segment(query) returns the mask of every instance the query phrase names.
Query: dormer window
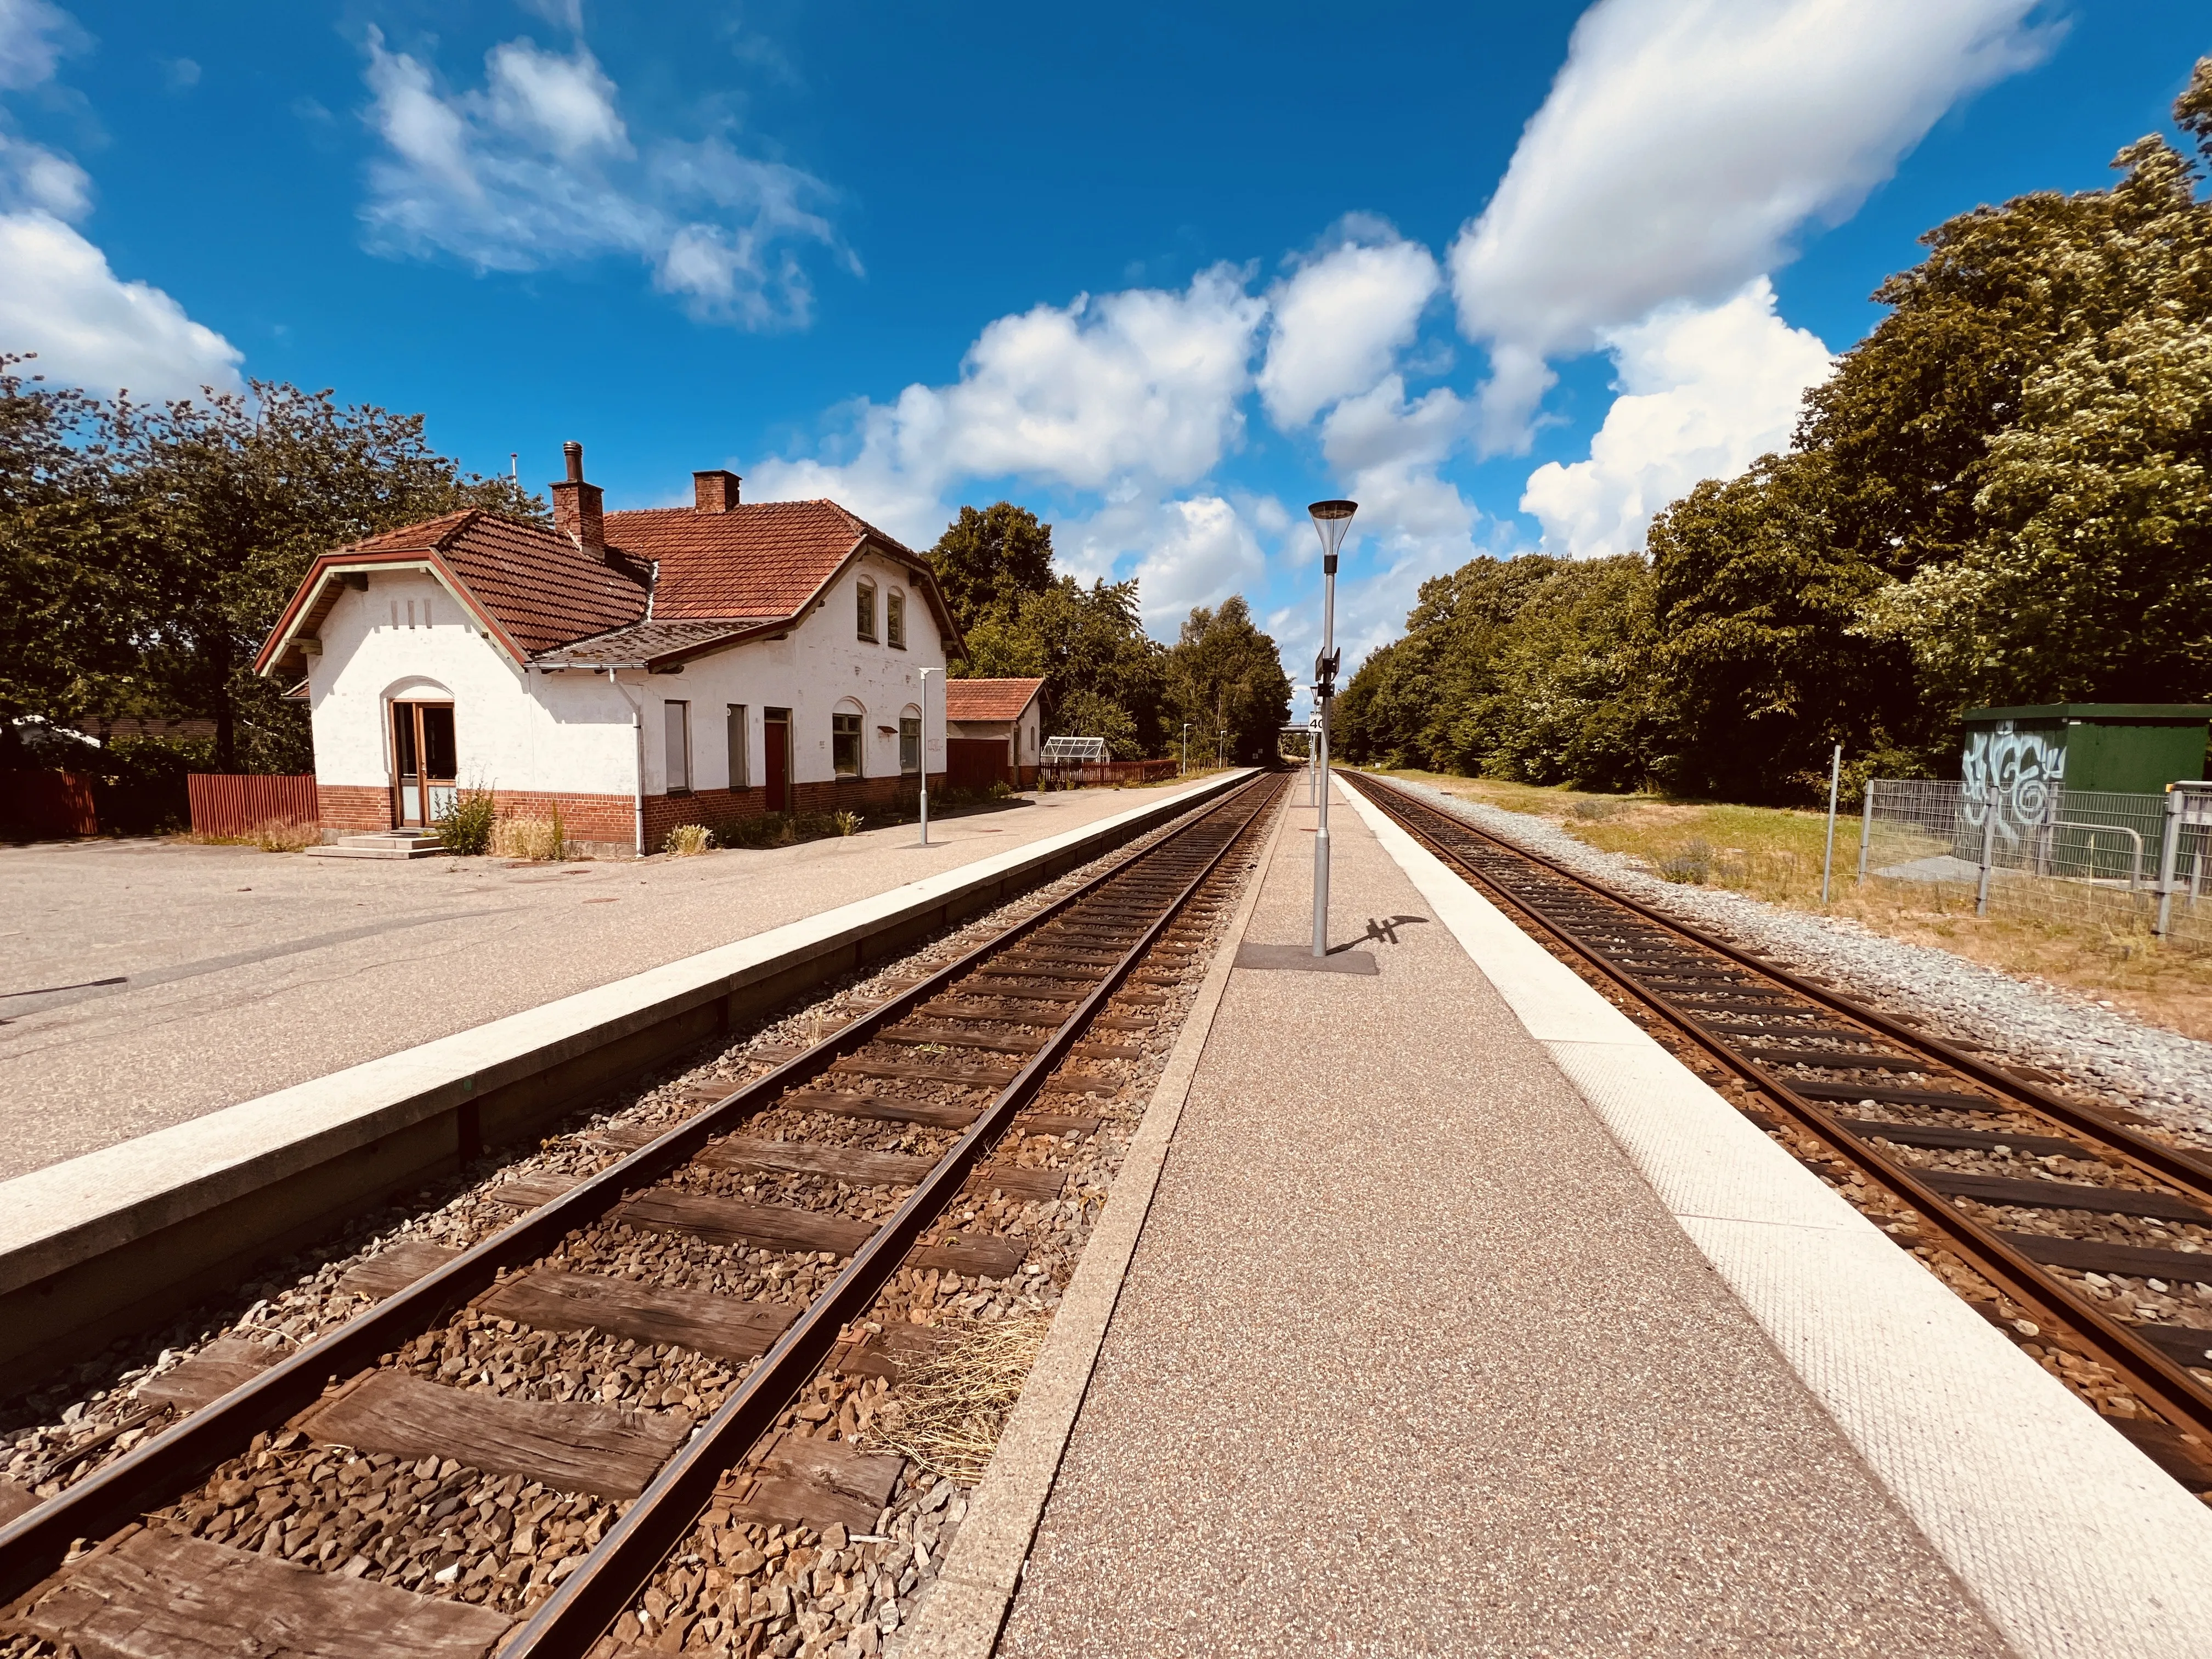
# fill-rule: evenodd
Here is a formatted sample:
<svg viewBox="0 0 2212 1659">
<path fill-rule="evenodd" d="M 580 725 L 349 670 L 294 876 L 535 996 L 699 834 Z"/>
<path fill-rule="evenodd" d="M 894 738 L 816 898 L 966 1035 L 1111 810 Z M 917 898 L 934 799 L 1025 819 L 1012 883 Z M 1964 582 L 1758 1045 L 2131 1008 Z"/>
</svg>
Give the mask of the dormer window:
<svg viewBox="0 0 2212 1659">
<path fill-rule="evenodd" d="M 893 648 L 902 649 L 906 647 L 904 613 L 905 595 L 902 590 L 893 589 L 886 595 L 886 624 L 887 643 Z"/>
<path fill-rule="evenodd" d="M 876 588 L 872 581 L 863 580 L 856 585 L 857 607 L 857 638 L 872 643 L 877 641 L 876 603 Z"/>
</svg>

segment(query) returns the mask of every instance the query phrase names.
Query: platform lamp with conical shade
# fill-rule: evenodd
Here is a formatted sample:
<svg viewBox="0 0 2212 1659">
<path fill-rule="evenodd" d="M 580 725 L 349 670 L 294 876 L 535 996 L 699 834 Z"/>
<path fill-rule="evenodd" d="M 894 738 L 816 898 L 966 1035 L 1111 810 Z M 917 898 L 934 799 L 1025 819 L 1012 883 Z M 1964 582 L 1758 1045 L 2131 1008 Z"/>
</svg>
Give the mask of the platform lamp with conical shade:
<svg viewBox="0 0 2212 1659">
<path fill-rule="evenodd" d="M 1315 854 L 1312 955 L 1318 959 L 1327 955 L 1330 850 L 1328 828 L 1329 773 L 1329 714 L 1340 655 L 1333 643 L 1334 595 L 1339 552 L 1358 505 L 1344 499 L 1315 502 L 1308 508 L 1323 549 L 1324 609 L 1322 647 L 1315 663 L 1314 691 L 1320 726 L 1313 739 L 1318 749 L 1317 776 L 1319 787 Z"/>
</svg>

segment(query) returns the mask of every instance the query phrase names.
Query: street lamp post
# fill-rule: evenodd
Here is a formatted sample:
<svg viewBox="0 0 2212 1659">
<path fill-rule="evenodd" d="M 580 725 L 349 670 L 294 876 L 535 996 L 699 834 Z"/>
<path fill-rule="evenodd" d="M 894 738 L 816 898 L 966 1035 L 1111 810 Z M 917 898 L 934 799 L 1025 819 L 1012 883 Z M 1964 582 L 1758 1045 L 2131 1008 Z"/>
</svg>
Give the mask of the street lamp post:
<svg viewBox="0 0 2212 1659">
<path fill-rule="evenodd" d="M 1333 645 L 1334 595 L 1340 549 L 1357 507 L 1357 502 L 1340 500 L 1315 502 L 1309 508 L 1324 552 L 1324 611 L 1322 647 L 1315 663 L 1315 696 L 1319 720 L 1313 741 L 1316 747 L 1317 817 L 1315 869 L 1312 956 L 1324 958 L 1328 951 L 1328 918 L 1330 856 L 1328 823 L 1329 772 L 1328 768 L 1329 715 L 1340 655 Z"/>
<path fill-rule="evenodd" d="M 921 670 L 921 736 L 920 845 L 926 848 L 929 845 L 928 833 L 927 738 L 927 686 L 932 674 L 941 676 L 946 672 L 941 668 L 925 667 Z"/>
</svg>

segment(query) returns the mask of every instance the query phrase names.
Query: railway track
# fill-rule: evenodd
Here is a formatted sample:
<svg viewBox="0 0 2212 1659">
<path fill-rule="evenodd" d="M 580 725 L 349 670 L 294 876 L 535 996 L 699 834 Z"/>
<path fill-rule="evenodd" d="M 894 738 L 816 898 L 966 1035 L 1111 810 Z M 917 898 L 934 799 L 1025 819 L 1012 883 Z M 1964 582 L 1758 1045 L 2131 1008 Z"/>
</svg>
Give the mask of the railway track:
<svg viewBox="0 0 2212 1659">
<path fill-rule="evenodd" d="M 606 1632 L 665 1634 L 665 1619 L 630 1611 L 708 1511 L 773 1554 L 837 1528 L 840 1544 L 883 1515 L 902 1462 L 792 1428 L 793 1403 L 827 1366 L 887 1378 L 917 1352 L 917 1328 L 868 1317 L 901 1270 L 954 1285 L 1012 1284 L 1024 1271 L 1020 1206 L 1058 1200 L 1066 1146 L 1099 1124 L 1085 1109 L 1115 1086 L 1097 1067 L 1139 1058 L 1170 988 L 1202 963 L 1206 937 L 1248 872 L 1285 783 L 1260 777 L 1065 895 L 656 1137 L 614 1135 L 596 1174 L 493 1188 L 526 1213 L 465 1251 L 403 1244 L 355 1268 L 347 1283 L 377 1304 L 289 1354 L 228 1338 L 140 1389 L 147 1413 L 181 1413 L 173 1425 L 0 1527 L 0 1654 L 264 1652 L 541 1659 L 632 1650 Z M 749 1654 L 798 1646 L 785 1613 L 732 1626 L 715 1650 Z"/>
<path fill-rule="evenodd" d="M 1352 786 L 1603 992 L 1970 1302 L 2195 1493 L 2212 1498 L 2212 1165 L 1826 986 L 1799 976 L 1377 779 L 1347 772 Z"/>
</svg>

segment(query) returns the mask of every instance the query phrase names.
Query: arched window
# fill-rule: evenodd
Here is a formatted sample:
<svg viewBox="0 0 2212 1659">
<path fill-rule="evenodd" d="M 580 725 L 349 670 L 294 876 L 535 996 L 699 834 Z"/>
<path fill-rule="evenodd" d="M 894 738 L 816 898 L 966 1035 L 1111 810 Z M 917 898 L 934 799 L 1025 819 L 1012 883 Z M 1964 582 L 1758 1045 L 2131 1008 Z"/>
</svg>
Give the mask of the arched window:
<svg viewBox="0 0 2212 1659">
<path fill-rule="evenodd" d="M 856 637 L 861 641 L 873 642 L 877 641 L 876 605 L 876 588 L 873 581 L 863 579 L 856 586 L 857 604 Z"/>
<path fill-rule="evenodd" d="M 922 722 L 920 708 L 910 703 L 902 711 L 899 720 L 899 763 L 902 775 L 911 777 L 919 775 L 922 769 Z"/>
<path fill-rule="evenodd" d="M 839 779 L 858 779 L 863 776 L 863 734 L 864 708 L 856 702 L 847 698 L 832 714 L 831 750 L 834 775 Z"/>
<path fill-rule="evenodd" d="M 886 628 L 887 643 L 891 648 L 902 649 L 906 647 L 905 624 L 905 594 L 901 589 L 893 588 L 886 595 Z"/>
</svg>

